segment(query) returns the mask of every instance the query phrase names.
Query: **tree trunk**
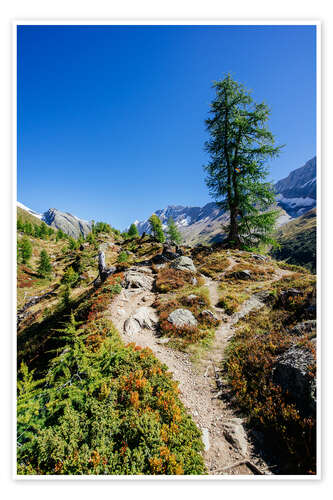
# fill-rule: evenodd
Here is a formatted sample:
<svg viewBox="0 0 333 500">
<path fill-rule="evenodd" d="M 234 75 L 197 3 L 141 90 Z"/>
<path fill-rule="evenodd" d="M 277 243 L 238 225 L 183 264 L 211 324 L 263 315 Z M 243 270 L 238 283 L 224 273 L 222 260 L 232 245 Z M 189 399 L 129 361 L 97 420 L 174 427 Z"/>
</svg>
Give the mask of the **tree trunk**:
<svg viewBox="0 0 333 500">
<path fill-rule="evenodd" d="M 98 258 L 98 263 L 99 277 L 101 282 L 104 282 L 110 274 L 112 274 L 116 272 L 116 267 L 114 266 L 109 267 L 111 268 L 106 267 L 105 260 L 105 255 L 103 251 L 99 251 Z"/>
</svg>

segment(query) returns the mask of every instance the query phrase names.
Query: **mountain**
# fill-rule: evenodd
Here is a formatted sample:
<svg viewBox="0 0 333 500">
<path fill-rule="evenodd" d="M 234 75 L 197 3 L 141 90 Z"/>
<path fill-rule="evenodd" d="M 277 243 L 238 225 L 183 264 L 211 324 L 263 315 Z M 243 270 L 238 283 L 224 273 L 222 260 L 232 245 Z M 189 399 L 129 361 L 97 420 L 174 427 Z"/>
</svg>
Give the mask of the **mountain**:
<svg viewBox="0 0 333 500">
<path fill-rule="evenodd" d="M 291 264 L 300 265 L 307 268 L 312 272 L 316 273 L 316 208 L 313 209 L 283 225 L 279 229 L 276 236 L 279 247 L 271 251 L 272 256 L 279 260 L 284 260 Z"/>
<path fill-rule="evenodd" d="M 187 207 L 179 205 L 170 205 L 164 209 L 157 210 L 155 213 L 162 221 L 163 228 L 166 228 L 168 219 L 171 215 L 179 229 L 186 244 L 193 245 L 199 243 L 210 243 L 224 240 L 225 235 L 221 230 L 221 226 L 228 224 L 228 213 L 220 210 L 216 203 L 212 202 L 202 207 Z M 313 208 L 316 204 L 316 158 L 314 157 L 303 166 L 293 171 L 285 178 L 276 183 L 274 187 L 277 194 L 276 199 L 281 214 L 277 222 L 277 226 L 279 227 L 288 222 L 293 218 L 298 216 Z M 150 232 L 148 219 L 144 221 L 135 221 L 140 234 Z"/>
<path fill-rule="evenodd" d="M 40 214 L 34 211 L 27 207 L 23 204 L 19 202 L 17 202 L 17 206 L 19 213 L 20 213 L 26 217 L 29 215 L 40 220 L 42 220 L 42 214 Z"/>
<path fill-rule="evenodd" d="M 77 238 L 81 235 L 86 236 L 91 230 L 92 224 L 69 213 L 62 212 L 54 208 L 52 208 L 43 214 L 43 219 L 45 223 L 57 229 L 61 229 L 61 230 L 73 238 Z"/>
<path fill-rule="evenodd" d="M 314 157 L 303 166 L 293 171 L 285 178 L 276 183 L 274 187 L 277 194 L 276 198 L 279 205 L 292 217 L 298 217 L 316 206 L 316 157 Z"/>
<path fill-rule="evenodd" d="M 65 233 L 72 237 L 77 239 L 81 235 L 86 236 L 91 230 L 92 224 L 69 213 L 62 212 L 54 208 L 48 210 L 42 214 L 36 212 L 17 201 L 17 214 L 24 222 L 27 221 L 39 224 L 43 221 L 50 226 L 56 229 L 60 229 Z"/>
</svg>

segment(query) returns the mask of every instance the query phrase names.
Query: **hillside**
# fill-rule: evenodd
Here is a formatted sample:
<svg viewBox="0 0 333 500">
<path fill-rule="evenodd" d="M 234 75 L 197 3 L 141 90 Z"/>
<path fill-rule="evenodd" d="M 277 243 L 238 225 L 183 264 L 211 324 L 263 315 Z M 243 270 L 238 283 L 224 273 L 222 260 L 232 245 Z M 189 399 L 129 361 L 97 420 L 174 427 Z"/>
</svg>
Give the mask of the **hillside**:
<svg viewBox="0 0 333 500">
<path fill-rule="evenodd" d="M 314 273 L 316 272 L 316 236 L 317 232 L 316 219 L 316 207 L 303 215 L 295 219 L 280 227 L 277 233 L 277 241 L 279 245 L 279 248 L 272 250 L 272 254 L 276 259 L 283 260 L 291 264 L 301 265 L 307 268 Z"/>
<path fill-rule="evenodd" d="M 41 218 L 37 217 L 38 216 L 33 215 L 33 212 L 31 212 L 26 209 L 19 206 L 17 206 L 17 219 L 21 219 L 23 223 L 28 222 L 32 224 L 34 224 L 41 225 L 42 221 Z"/>
<path fill-rule="evenodd" d="M 315 336 L 315 277 L 304 269 L 290 266 L 267 257 L 247 252 L 198 247 L 194 249 L 164 246 L 148 236 L 124 240 L 118 233 L 100 231 L 74 247 L 67 238 L 58 240 L 55 233 L 42 238 L 24 236 L 32 242 L 33 254 L 27 263 L 18 262 L 18 362 L 21 367 L 18 380 L 18 474 L 123 474 L 127 475 L 146 474 L 188 475 L 213 474 L 309 474 L 315 472 L 314 399 L 314 375 L 313 340 Z M 50 276 L 42 279 L 38 270 L 41 249 L 47 250 L 53 269 Z M 98 254 L 103 251 L 109 272 L 105 281 L 98 280 Z M 298 374 L 305 367 L 300 390 L 289 383 L 288 370 Z M 303 359 L 301 367 L 293 356 L 295 351 Z"/>
</svg>

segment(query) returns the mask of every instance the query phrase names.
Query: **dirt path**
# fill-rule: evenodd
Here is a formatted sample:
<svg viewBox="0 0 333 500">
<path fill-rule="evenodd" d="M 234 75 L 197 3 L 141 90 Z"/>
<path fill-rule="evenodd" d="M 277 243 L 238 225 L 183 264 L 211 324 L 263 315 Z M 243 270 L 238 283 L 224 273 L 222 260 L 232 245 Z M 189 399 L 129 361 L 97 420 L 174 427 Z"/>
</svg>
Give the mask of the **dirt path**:
<svg viewBox="0 0 333 500">
<path fill-rule="evenodd" d="M 125 343 L 133 342 L 142 347 L 149 347 L 160 361 L 165 364 L 179 383 L 180 398 L 198 426 L 202 429 L 205 448 L 204 457 L 208 472 L 212 474 L 245 458 L 255 463 L 262 469 L 266 468 L 265 464 L 258 458 L 252 456 L 250 443 L 245 439 L 246 452 L 241 453 L 240 449 L 230 444 L 226 439 L 224 433 L 224 424 L 231 421 L 241 427 L 241 422 L 228 404 L 217 397 L 217 389 L 214 366 L 218 367 L 222 359 L 226 344 L 233 334 L 233 325 L 252 310 L 262 307 L 263 303 L 253 297 L 243 303 L 239 311 L 230 317 L 222 314 L 222 311 L 215 307 L 216 313 L 222 321 L 216 333 L 213 345 L 201 358 L 199 366 L 194 366 L 191 362 L 189 354 L 180 352 L 170 348 L 150 330 L 144 329 L 137 333 L 131 335 L 124 333 L 124 321 L 141 306 L 151 307 L 155 299 L 155 294 L 141 289 L 124 289 L 110 305 L 107 314 L 122 336 Z M 209 278 L 205 278 L 213 306 L 218 303 L 218 283 Z M 254 474 L 245 464 L 230 469 L 224 474 Z M 272 281 L 280 279 L 284 273 L 279 273 Z"/>
</svg>

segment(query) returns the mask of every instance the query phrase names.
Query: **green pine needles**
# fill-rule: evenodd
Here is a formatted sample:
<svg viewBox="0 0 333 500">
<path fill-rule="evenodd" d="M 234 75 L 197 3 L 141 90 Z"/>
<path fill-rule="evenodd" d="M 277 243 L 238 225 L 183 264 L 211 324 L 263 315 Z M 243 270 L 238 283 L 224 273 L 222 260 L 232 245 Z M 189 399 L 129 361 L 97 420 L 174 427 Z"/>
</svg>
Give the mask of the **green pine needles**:
<svg viewBox="0 0 333 500">
<path fill-rule="evenodd" d="M 168 222 L 167 232 L 168 238 L 170 241 L 171 242 L 177 244 L 177 245 L 181 243 L 182 239 L 181 235 L 172 217 L 169 217 Z"/>
<path fill-rule="evenodd" d="M 152 214 L 150 218 L 149 219 L 150 229 L 153 236 L 158 242 L 163 243 L 165 242 L 165 237 L 162 226 L 162 223 L 160 219 L 156 214 Z"/>
<path fill-rule="evenodd" d="M 268 159 L 277 157 L 282 146 L 275 146 L 274 136 L 268 129 L 266 125 L 270 112 L 268 106 L 263 103 L 258 104 L 253 101 L 249 91 L 240 84 L 227 75 L 224 79 L 213 83 L 217 94 L 211 104 L 211 118 L 206 120 L 207 127 L 210 137 L 205 146 L 210 156 L 210 162 L 204 167 L 207 174 L 206 182 L 210 192 L 222 209 L 230 211 L 230 218 L 227 241 L 232 248 L 256 247 L 261 244 L 274 243 L 272 236 L 278 215 L 278 211 L 274 209 L 275 199 L 273 188 L 271 184 L 265 180 L 268 173 L 266 163 Z"/>
</svg>

